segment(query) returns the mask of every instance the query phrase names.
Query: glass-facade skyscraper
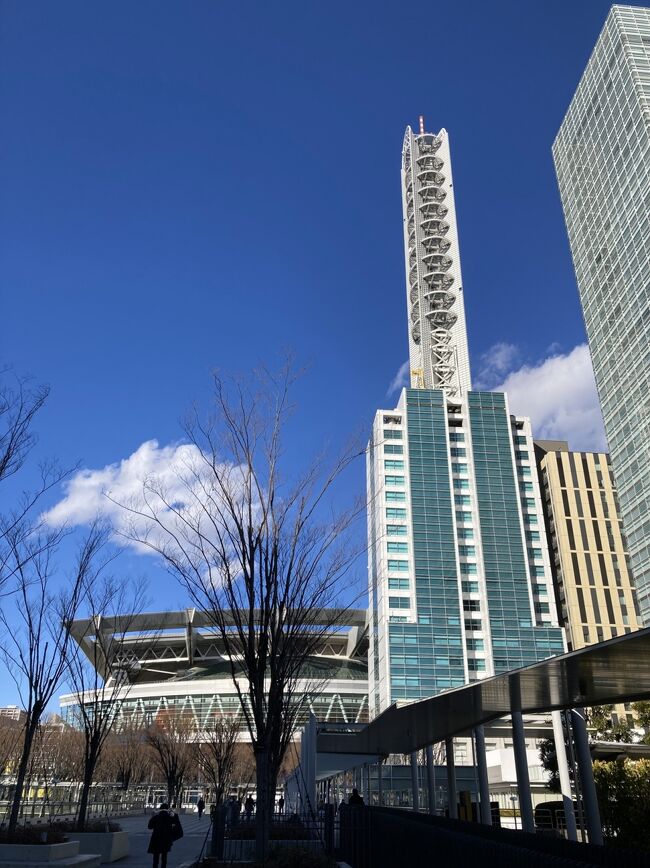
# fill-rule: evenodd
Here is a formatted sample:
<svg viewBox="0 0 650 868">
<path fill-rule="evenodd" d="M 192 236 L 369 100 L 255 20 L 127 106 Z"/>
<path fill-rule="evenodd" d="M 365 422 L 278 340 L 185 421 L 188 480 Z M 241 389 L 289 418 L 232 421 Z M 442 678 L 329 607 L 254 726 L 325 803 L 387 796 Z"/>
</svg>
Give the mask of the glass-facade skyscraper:
<svg viewBox="0 0 650 868">
<path fill-rule="evenodd" d="M 506 394 L 471 391 L 460 265 L 447 132 L 426 133 L 421 122 L 419 135 L 407 128 L 403 153 L 402 173 L 411 387 L 402 391 L 397 408 L 377 411 L 367 457 L 370 634 L 369 661 L 369 701 L 373 716 L 395 701 L 419 699 L 462 684 L 534 662 L 565 650 L 564 635 L 558 624 L 530 421 L 510 415 Z"/>
<path fill-rule="evenodd" d="M 613 5 L 553 145 L 553 154 L 614 474 L 642 620 L 650 624 L 650 9 Z"/>
</svg>

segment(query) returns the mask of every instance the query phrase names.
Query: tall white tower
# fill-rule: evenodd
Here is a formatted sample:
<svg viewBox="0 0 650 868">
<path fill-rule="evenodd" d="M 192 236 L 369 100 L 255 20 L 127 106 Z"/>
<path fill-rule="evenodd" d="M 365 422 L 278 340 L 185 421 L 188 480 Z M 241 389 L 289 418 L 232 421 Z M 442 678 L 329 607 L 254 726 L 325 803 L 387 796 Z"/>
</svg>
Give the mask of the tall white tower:
<svg viewBox="0 0 650 868">
<path fill-rule="evenodd" d="M 438 134 L 425 133 L 422 116 L 418 135 L 408 126 L 405 133 L 402 155 L 402 188 L 407 298 L 409 317 L 409 351 L 412 388 L 443 389 L 448 396 L 460 396 L 471 388 L 463 295 L 448 134 L 443 128 Z"/>
</svg>

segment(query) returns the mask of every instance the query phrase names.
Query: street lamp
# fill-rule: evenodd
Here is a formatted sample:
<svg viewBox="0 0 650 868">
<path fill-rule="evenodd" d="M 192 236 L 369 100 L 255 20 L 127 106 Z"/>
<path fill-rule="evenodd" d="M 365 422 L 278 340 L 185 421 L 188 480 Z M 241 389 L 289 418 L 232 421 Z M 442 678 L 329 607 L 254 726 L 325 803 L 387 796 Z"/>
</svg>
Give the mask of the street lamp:
<svg viewBox="0 0 650 868">
<path fill-rule="evenodd" d="M 512 807 L 515 826 L 515 830 L 517 830 L 518 826 L 517 825 L 517 817 L 515 805 L 517 800 L 517 796 L 516 794 L 512 794 L 509 798 L 512 803 Z"/>
</svg>

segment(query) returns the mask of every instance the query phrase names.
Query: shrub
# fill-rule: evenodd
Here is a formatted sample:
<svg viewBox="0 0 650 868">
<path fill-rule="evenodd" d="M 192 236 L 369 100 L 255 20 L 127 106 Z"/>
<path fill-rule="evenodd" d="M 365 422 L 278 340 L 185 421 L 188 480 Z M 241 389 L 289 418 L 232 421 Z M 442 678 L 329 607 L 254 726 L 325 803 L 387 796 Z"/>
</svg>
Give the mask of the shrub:
<svg viewBox="0 0 650 868">
<path fill-rule="evenodd" d="M 36 825 L 32 826 L 17 827 L 15 831 L 10 835 L 5 828 L 0 829 L 0 843 L 7 844 L 42 844 L 47 845 L 59 843 L 63 843 L 67 838 L 66 833 L 57 826 L 49 825 Z"/>
</svg>

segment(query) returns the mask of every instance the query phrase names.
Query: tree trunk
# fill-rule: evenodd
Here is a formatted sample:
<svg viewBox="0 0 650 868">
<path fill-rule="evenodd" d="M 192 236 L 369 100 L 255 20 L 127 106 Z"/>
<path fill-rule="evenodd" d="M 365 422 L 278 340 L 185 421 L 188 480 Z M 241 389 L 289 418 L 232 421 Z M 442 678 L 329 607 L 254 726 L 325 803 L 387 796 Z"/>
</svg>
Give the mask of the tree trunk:
<svg viewBox="0 0 650 868">
<path fill-rule="evenodd" d="M 12 835 L 15 831 L 18 821 L 20 807 L 22 802 L 24 785 L 31 753 L 34 738 L 38 722 L 38 717 L 35 714 L 26 726 L 22 752 L 16 777 L 16 781 L 11 810 L 7 831 L 8 835 Z"/>
<path fill-rule="evenodd" d="M 268 855 L 271 819 L 271 803 L 269 795 L 270 783 L 270 758 L 268 750 L 258 748 L 255 752 L 256 766 L 256 785 L 257 789 L 256 810 L 256 859 L 259 864 L 264 864 Z"/>
<path fill-rule="evenodd" d="M 84 774 L 83 779 L 76 825 L 77 831 L 83 832 L 85 826 L 89 795 L 92 782 L 96 761 L 89 757 L 88 761 L 84 770 Z"/>
</svg>

